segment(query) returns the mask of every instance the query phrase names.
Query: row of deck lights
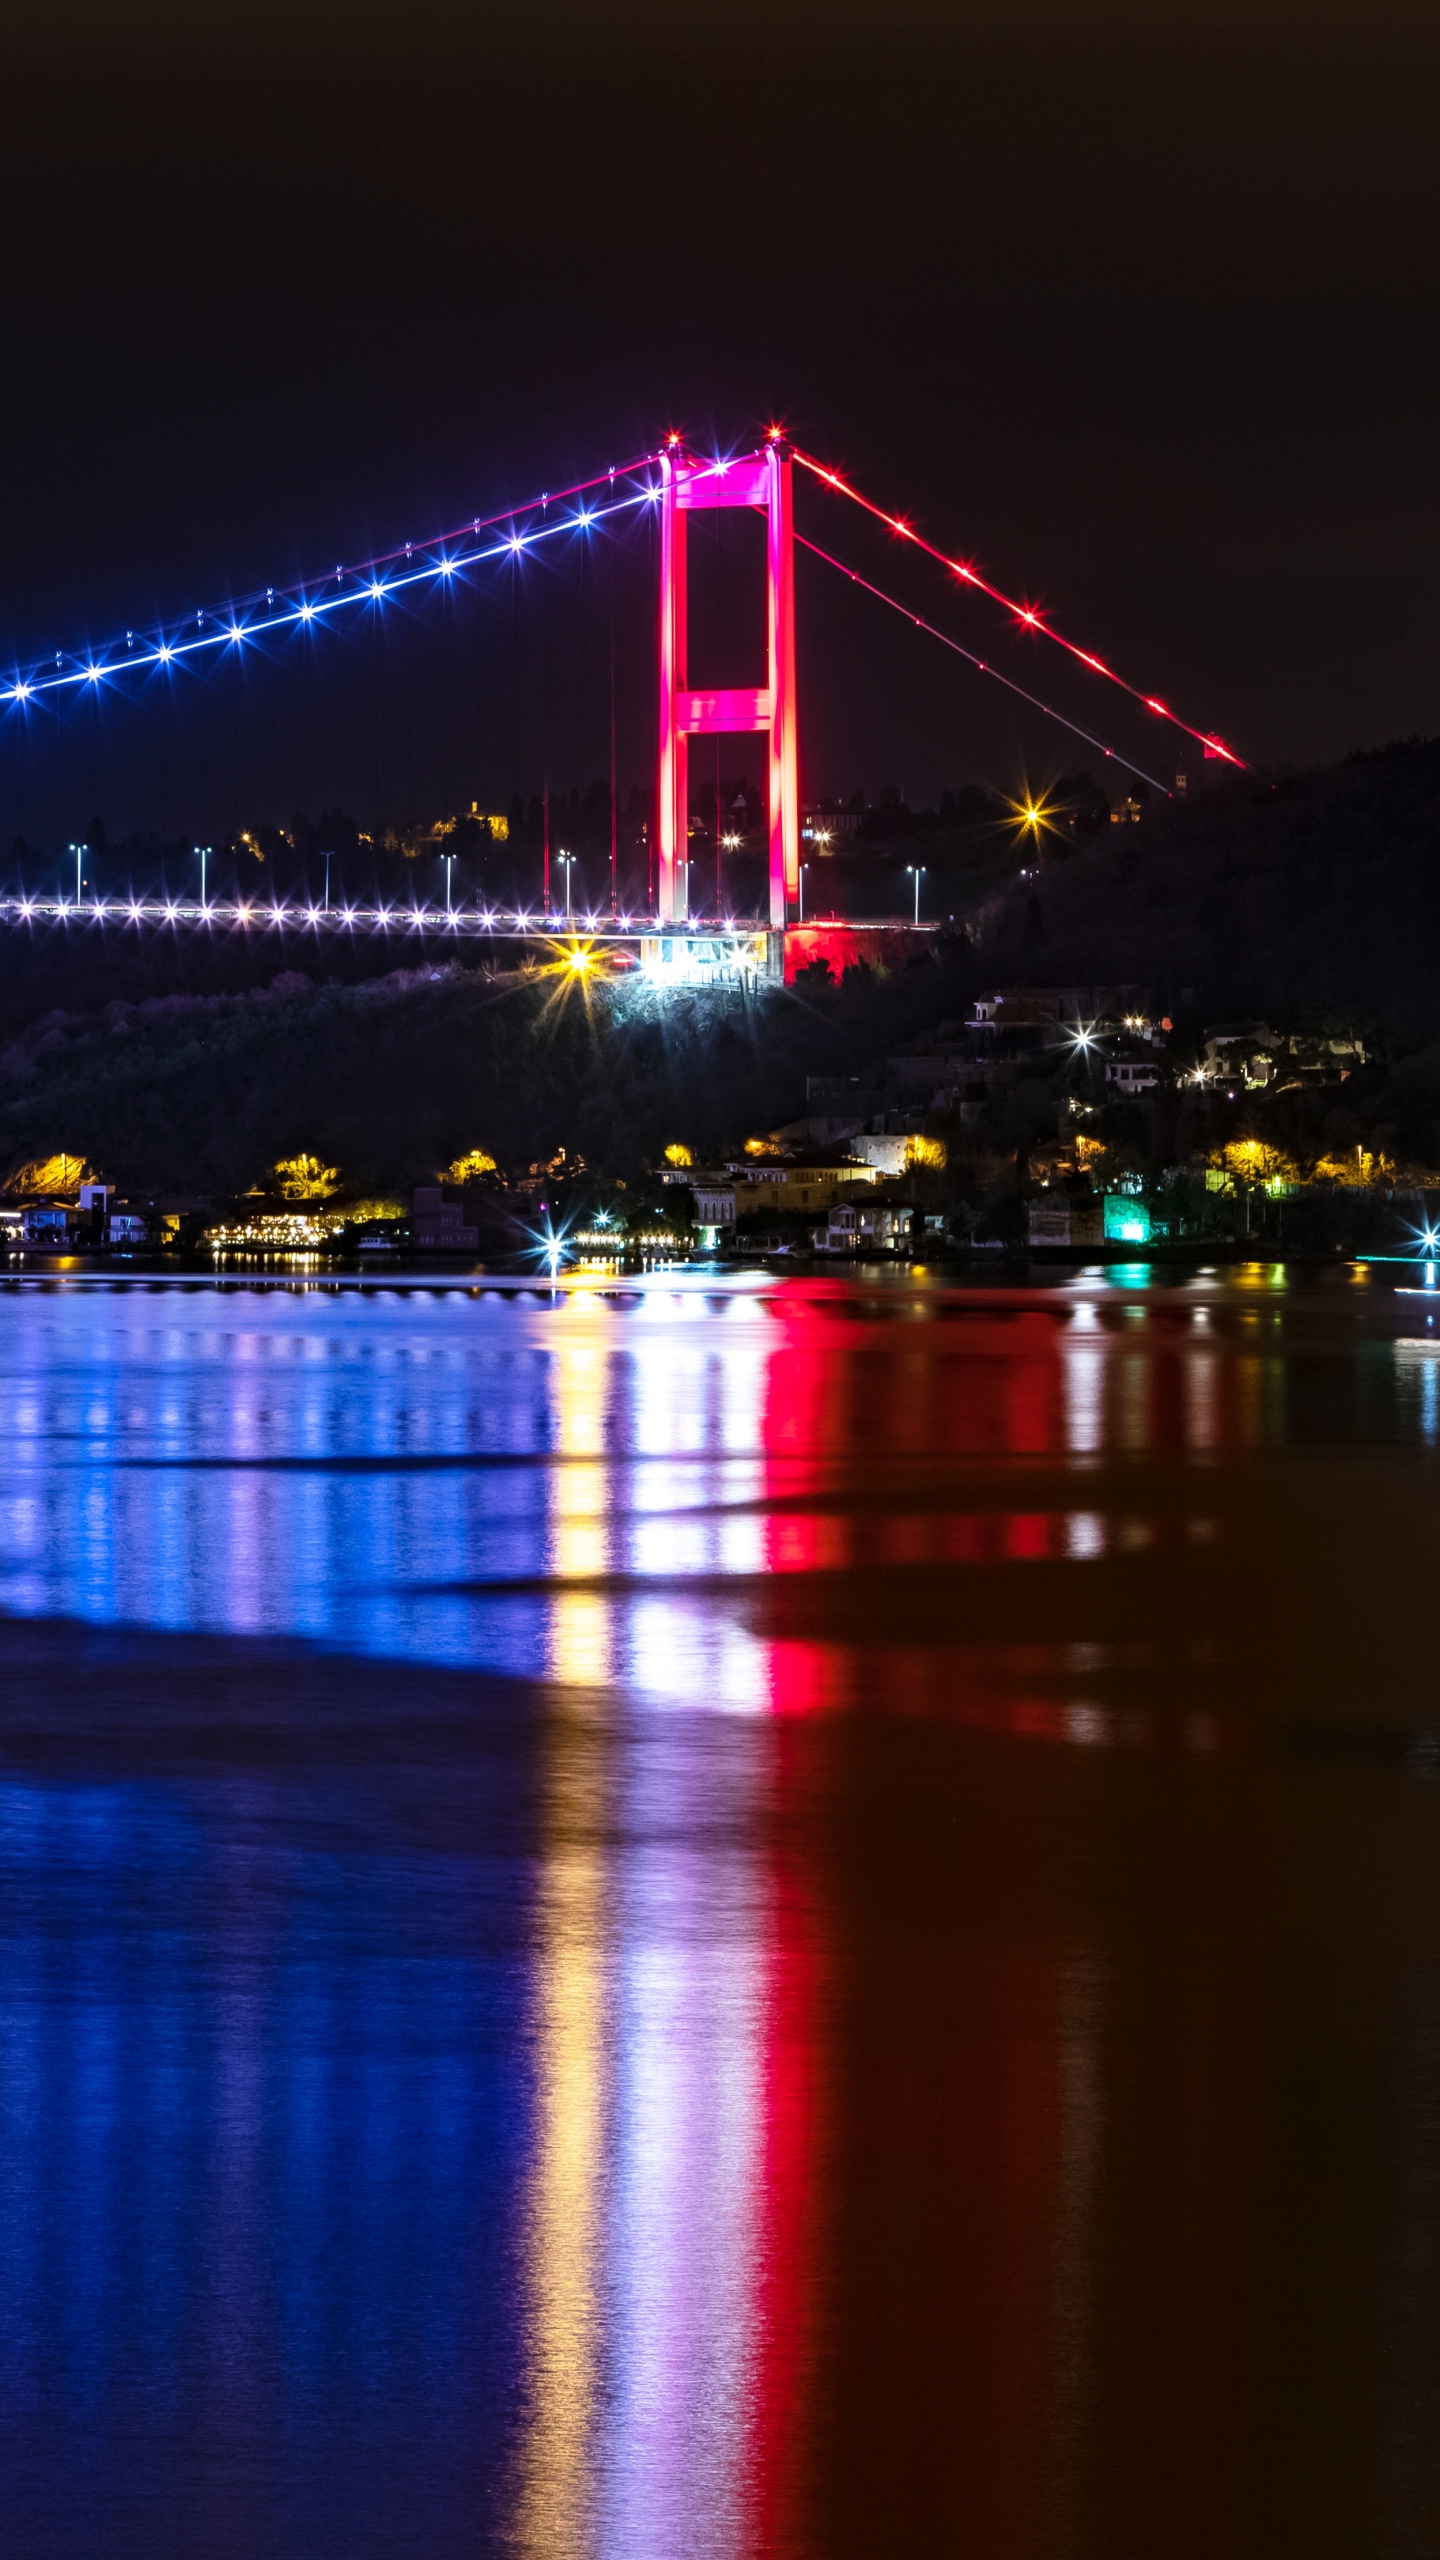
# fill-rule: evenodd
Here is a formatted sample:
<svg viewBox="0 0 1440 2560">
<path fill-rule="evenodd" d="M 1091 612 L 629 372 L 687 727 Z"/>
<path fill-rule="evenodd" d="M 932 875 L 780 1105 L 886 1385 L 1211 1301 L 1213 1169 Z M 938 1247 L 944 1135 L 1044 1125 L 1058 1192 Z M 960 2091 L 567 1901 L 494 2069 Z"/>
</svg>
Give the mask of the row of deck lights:
<svg viewBox="0 0 1440 2560">
<path fill-rule="evenodd" d="M 532 933 L 580 929 L 590 934 L 624 934 L 683 931 L 741 933 L 755 929 L 730 918 L 718 926 L 695 920 L 688 927 L 662 926 L 650 916 L 543 913 L 459 908 L 367 907 L 321 905 L 256 907 L 245 903 L 167 900 L 32 898 L 23 896 L 0 898 L 0 916 L 24 920 L 77 918 L 91 921 L 228 923 L 247 926 L 323 925 Z"/>
</svg>

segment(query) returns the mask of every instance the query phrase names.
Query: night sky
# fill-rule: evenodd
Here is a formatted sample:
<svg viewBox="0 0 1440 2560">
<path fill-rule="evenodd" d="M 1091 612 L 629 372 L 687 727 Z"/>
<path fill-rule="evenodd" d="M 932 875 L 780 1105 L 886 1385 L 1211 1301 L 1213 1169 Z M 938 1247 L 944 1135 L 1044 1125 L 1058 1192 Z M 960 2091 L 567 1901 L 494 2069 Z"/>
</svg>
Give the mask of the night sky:
<svg viewBox="0 0 1440 2560">
<path fill-rule="evenodd" d="M 1025 7 L 731 7 L 710 17 L 667 9 L 228 6 L 218 27 L 178 0 L 6 15 L 0 647 L 22 662 L 423 535 L 637 452 L 675 423 L 701 443 L 745 444 L 768 416 L 1249 757 L 1322 758 L 1436 725 L 1440 239 L 1433 120 L 1439 40 L 1419 9 Z M 0 835 L 141 824 L 212 825 L 333 797 L 415 805 L 598 773 L 605 761 L 608 564 L 556 585 L 548 707 L 540 709 L 536 606 L 477 598 L 449 659 L 433 631 L 364 670 L 313 669 L 305 737 L 284 666 L 250 694 L 210 682 L 163 715 L 115 705 L 0 746 Z M 806 567 L 800 585 L 807 791 L 901 783 L 914 801 L 974 775 L 997 783 L 1095 760 L 1009 711 L 958 665 Z M 1142 760 L 1171 761 L 1150 727 L 922 579 L 913 597 Z M 615 565 L 621 784 L 647 770 L 649 607 L 643 544 Z M 885 572 L 885 552 L 807 497 L 809 528 Z"/>
</svg>

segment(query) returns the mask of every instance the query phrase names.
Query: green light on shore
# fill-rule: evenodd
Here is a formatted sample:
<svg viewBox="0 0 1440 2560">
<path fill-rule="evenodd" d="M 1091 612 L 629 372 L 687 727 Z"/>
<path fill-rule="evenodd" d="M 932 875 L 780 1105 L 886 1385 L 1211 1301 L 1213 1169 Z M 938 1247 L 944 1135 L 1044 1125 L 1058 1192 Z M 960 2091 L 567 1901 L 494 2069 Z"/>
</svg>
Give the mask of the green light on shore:
<svg viewBox="0 0 1440 2560">
<path fill-rule="evenodd" d="M 1144 1202 L 1127 1195 L 1107 1194 L 1104 1203 L 1104 1234 L 1106 1241 L 1145 1244 L 1151 1240 L 1151 1223 L 1149 1211 Z"/>
</svg>

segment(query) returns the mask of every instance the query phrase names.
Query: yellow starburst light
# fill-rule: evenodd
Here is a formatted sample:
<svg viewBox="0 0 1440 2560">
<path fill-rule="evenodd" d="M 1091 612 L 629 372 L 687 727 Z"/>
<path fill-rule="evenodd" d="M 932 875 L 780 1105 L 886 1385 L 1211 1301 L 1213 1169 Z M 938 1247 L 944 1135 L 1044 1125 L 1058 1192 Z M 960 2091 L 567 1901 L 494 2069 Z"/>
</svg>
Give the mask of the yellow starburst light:
<svg viewBox="0 0 1440 2560">
<path fill-rule="evenodd" d="M 1010 804 L 1014 822 L 1021 837 L 1036 843 L 1044 833 L 1057 832 L 1056 824 L 1057 810 L 1045 800 L 1044 794 L 1037 796 L 1027 788 L 1020 797 Z"/>
</svg>

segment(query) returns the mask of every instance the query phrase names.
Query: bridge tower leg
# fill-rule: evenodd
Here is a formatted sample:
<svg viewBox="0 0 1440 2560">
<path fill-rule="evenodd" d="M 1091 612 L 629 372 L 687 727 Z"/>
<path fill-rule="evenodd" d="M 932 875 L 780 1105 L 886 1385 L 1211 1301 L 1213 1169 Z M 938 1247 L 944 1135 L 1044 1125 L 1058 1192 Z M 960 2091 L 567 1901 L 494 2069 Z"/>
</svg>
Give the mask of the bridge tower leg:
<svg viewBox="0 0 1440 2560">
<path fill-rule="evenodd" d="M 687 684 L 688 630 L 687 559 L 688 514 L 679 505 L 681 466 L 667 454 L 661 461 L 660 583 L 658 768 L 656 806 L 658 837 L 657 909 L 661 923 L 682 922 L 688 909 L 688 733 L 678 710 Z"/>
<path fill-rule="evenodd" d="M 659 628 L 659 737 L 656 806 L 659 922 L 681 924 L 688 913 L 688 741 L 695 734 L 760 732 L 768 733 L 770 924 L 782 930 L 798 897 L 800 841 L 791 455 L 777 436 L 759 451 L 719 464 L 698 462 L 677 452 L 662 457 Z M 768 682 L 764 687 L 719 687 L 696 692 L 688 684 L 686 542 L 690 510 L 726 506 L 763 510 L 767 518 Z"/>
<path fill-rule="evenodd" d="M 769 446 L 768 567 L 768 613 L 771 714 L 769 730 L 770 916 L 771 928 L 783 928 L 790 908 L 798 899 L 800 847 L 792 494 L 793 466 L 791 455 L 776 439 Z"/>
</svg>

